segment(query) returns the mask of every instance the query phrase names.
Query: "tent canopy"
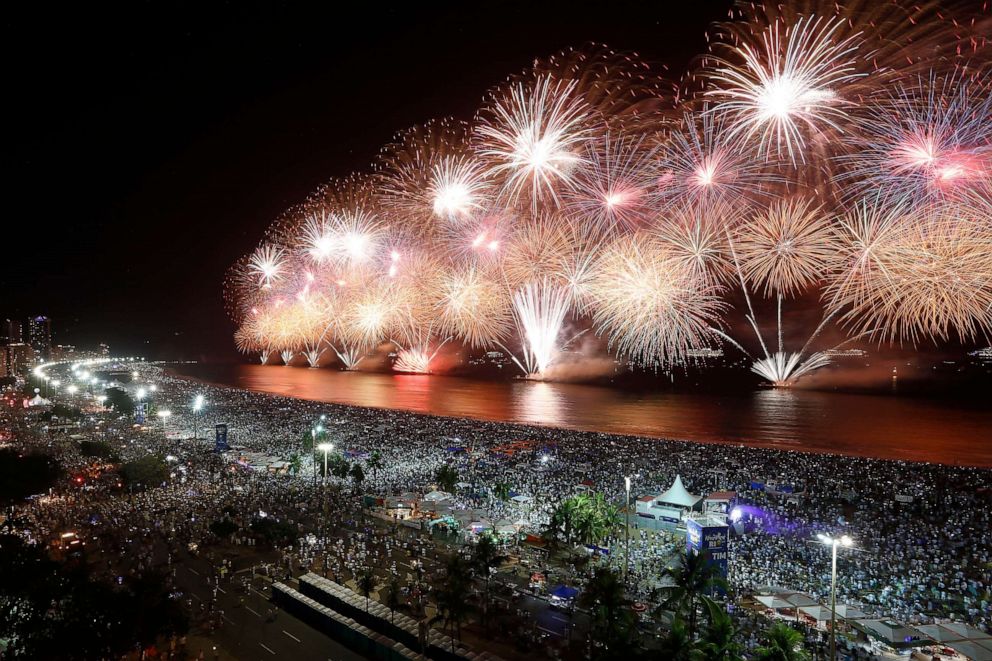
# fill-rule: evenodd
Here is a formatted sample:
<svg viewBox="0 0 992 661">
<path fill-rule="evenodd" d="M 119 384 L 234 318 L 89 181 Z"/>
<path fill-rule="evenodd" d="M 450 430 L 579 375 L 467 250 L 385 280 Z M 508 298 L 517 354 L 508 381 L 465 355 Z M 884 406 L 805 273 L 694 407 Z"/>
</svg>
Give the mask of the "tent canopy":
<svg viewBox="0 0 992 661">
<path fill-rule="evenodd" d="M 579 593 L 578 589 L 563 585 L 558 585 L 551 593 L 552 595 L 561 599 L 572 599 Z"/>
<path fill-rule="evenodd" d="M 948 647 L 965 656 L 972 661 L 992 661 L 992 648 L 981 643 L 988 642 L 988 639 L 981 641 L 958 641 L 947 644 Z"/>
<path fill-rule="evenodd" d="M 656 498 L 657 502 L 691 508 L 696 505 L 702 498 L 702 496 L 693 495 L 689 493 L 682 483 L 681 477 L 677 475 L 671 487 L 665 492 Z"/>
</svg>

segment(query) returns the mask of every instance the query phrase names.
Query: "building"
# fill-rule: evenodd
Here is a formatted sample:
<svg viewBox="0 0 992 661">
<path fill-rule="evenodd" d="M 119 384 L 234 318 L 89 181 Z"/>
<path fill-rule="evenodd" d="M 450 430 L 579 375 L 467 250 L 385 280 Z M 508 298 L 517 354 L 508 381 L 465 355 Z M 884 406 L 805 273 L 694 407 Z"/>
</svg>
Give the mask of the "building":
<svg viewBox="0 0 992 661">
<path fill-rule="evenodd" d="M 12 343 L 0 348 L 0 360 L 4 365 L 6 376 L 10 376 L 26 373 L 34 362 L 34 352 L 31 346 L 23 343 Z"/>
<path fill-rule="evenodd" d="M 51 332 L 51 322 L 49 318 L 44 316 L 33 317 L 28 319 L 29 342 L 38 357 L 43 360 L 47 360 L 51 352 L 52 343 Z"/>
<path fill-rule="evenodd" d="M 0 330 L 0 344 L 14 344 L 23 342 L 22 325 L 19 320 L 5 319 Z"/>
<path fill-rule="evenodd" d="M 74 345 L 64 344 L 57 344 L 51 348 L 49 359 L 52 361 L 67 361 L 72 360 L 77 357 L 76 347 Z"/>
</svg>

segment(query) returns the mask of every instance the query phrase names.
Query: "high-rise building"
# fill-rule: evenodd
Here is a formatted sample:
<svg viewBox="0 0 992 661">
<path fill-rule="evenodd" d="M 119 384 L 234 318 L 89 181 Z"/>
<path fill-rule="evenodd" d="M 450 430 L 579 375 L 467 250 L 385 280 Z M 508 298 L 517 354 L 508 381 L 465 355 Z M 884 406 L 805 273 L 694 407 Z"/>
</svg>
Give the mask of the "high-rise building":
<svg viewBox="0 0 992 661">
<path fill-rule="evenodd" d="M 23 342 L 22 325 L 20 320 L 9 319 L 5 319 L 0 330 L 0 344 L 14 344 Z"/>
<path fill-rule="evenodd" d="M 57 344 L 51 348 L 49 359 L 53 361 L 69 361 L 76 357 L 77 353 L 75 345 L 69 345 Z"/>
<path fill-rule="evenodd" d="M 0 361 L 5 362 L 5 370 L 7 375 L 25 374 L 34 362 L 34 352 L 31 346 L 23 343 L 13 343 L 0 348 Z"/>
<path fill-rule="evenodd" d="M 33 317 L 28 319 L 29 342 L 38 357 L 43 360 L 47 360 L 51 351 L 51 322 L 49 318 L 44 316 Z"/>
</svg>

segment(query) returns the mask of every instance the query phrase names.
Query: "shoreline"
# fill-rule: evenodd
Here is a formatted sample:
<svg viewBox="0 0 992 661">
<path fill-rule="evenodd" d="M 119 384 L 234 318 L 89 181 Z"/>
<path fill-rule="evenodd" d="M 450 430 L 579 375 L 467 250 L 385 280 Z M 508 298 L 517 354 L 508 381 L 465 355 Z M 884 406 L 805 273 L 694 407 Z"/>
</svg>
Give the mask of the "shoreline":
<svg viewBox="0 0 992 661">
<path fill-rule="evenodd" d="M 271 398 L 280 398 L 334 406 L 350 409 L 391 412 L 401 412 L 409 415 L 438 420 L 466 421 L 514 426 L 522 430 L 563 430 L 618 439 L 645 440 L 671 443 L 769 451 L 835 458 L 862 459 L 882 462 L 944 467 L 969 470 L 992 471 L 992 464 L 954 462 L 877 456 L 869 453 L 841 452 L 831 452 L 825 449 L 813 447 L 803 447 L 797 443 L 796 447 L 785 447 L 779 441 L 699 439 L 665 436 L 649 432 L 627 433 L 608 431 L 577 425 L 524 422 L 491 417 L 460 415 L 448 415 L 400 407 L 388 407 L 365 405 L 272 392 L 267 390 L 242 387 L 180 373 L 165 364 L 159 364 L 163 371 L 171 377 L 209 386 L 246 392 Z"/>
</svg>

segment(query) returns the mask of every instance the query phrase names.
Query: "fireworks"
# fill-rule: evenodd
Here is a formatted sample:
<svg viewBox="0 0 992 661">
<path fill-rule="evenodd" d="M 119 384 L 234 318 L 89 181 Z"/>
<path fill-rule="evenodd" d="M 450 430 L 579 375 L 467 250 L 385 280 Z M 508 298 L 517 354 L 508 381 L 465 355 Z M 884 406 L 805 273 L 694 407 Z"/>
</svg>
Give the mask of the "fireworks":
<svg viewBox="0 0 992 661">
<path fill-rule="evenodd" d="M 987 219 L 971 219 L 960 206 L 941 207 L 930 213 L 908 212 L 902 207 L 880 210 L 864 201 L 840 222 L 838 231 L 841 248 L 839 255 L 840 267 L 833 275 L 828 291 L 830 307 L 841 313 L 839 318 L 854 330 L 877 337 L 881 341 L 908 341 L 987 338 L 992 332 L 992 226 Z"/>
<path fill-rule="evenodd" d="M 251 271 L 257 278 L 259 288 L 269 288 L 282 277 L 284 262 L 284 253 L 282 249 L 271 245 L 264 245 L 254 252 L 249 262 Z"/>
<path fill-rule="evenodd" d="M 683 80 L 703 83 L 676 95 L 639 59 L 598 46 L 555 54 L 492 89 L 470 123 L 444 118 L 401 132 L 380 153 L 371 172 L 332 181 L 277 218 L 256 250 L 235 262 L 224 286 L 239 351 L 313 367 L 334 357 L 347 369 L 355 369 L 372 353 L 396 352 L 396 371 L 429 373 L 438 352 L 450 342 L 469 351 L 502 350 L 531 378 L 551 378 L 571 339 L 586 332 L 600 336 L 623 362 L 653 367 L 684 363 L 712 344 L 726 343 L 749 356 L 753 371 L 775 386 L 787 386 L 831 362 L 819 339 L 837 331 L 844 343 L 866 337 L 881 343 L 987 340 L 992 331 L 992 62 L 982 31 L 990 21 L 953 16 L 926 3 L 808 0 L 787 4 L 738 4 L 736 20 L 716 27 L 713 52 L 703 56 Z M 786 298 L 820 306 L 816 328 L 785 327 L 781 309 Z M 777 338 L 767 341 L 758 317 L 775 318 Z M 800 350 L 786 349 L 784 338 L 808 337 Z M 747 324 L 733 324 L 736 307 Z"/>
<path fill-rule="evenodd" d="M 875 102 L 862 116 L 860 130 L 847 137 L 851 152 L 837 159 L 843 168 L 836 176 L 846 187 L 846 192 L 854 199 L 878 189 L 895 198 L 905 198 L 919 204 L 938 202 L 963 191 L 980 189 L 984 182 L 992 181 L 992 87 L 989 80 L 973 80 L 959 73 L 941 80 L 932 72 L 928 78 L 919 77 L 911 84 L 900 84 L 887 97 Z"/>
<path fill-rule="evenodd" d="M 797 294 L 807 290 L 822 279 L 838 247 L 833 240 L 831 220 L 822 209 L 804 200 L 774 201 L 767 209 L 748 220 L 740 230 L 736 246 L 744 277 L 750 282 L 764 283 L 765 293 Z"/>
<path fill-rule="evenodd" d="M 709 75 L 717 86 L 707 94 L 718 101 L 711 111 L 718 115 L 726 116 L 731 123 L 730 137 L 742 134 L 750 138 L 759 133 L 760 151 L 777 155 L 787 154 L 792 161 L 804 160 L 805 133 L 817 134 L 827 128 L 843 132 L 840 123 L 848 118 L 844 106 L 848 103 L 836 88 L 859 76 L 854 58 L 860 43 L 858 34 L 838 39 L 837 34 L 843 23 L 838 19 L 823 19 L 815 17 L 802 17 L 792 24 L 773 23 L 762 33 L 758 45 L 743 43 L 733 49 L 737 64 L 726 58 Z"/>
<path fill-rule="evenodd" d="M 541 376 L 551 364 L 558 349 L 558 341 L 568 309 L 568 291 L 564 288 L 545 281 L 540 283 L 529 283 L 513 294 L 513 313 L 522 342 L 524 359 L 521 367 L 528 376 Z"/>
<path fill-rule="evenodd" d="M 644 363 L 665 362 L 681 357 L 690 349 L 702 345 L 712 334 L 711 327 L 717 324 L 726 305 L 719 297 L 719 289 L 696 275 L 668 255 L 660 244 L 638 235 L 621 238 L 608 247 L 598 260 L 593 278 L 594 320 L 597 332 L 607 335 L 611 344 L 619 354 Z"/>
<path fill-rule="evenodd" d="M 510 85 L 502 97 L 497 97 L 480 117 L 477 132 L 480 144 L 479 154 L 491 162 L 493 176 L 503 178 L 503 194 L 510 201 L 517 201 L 522 194 L 529 194 L 535 209 L 544 196 L 557 200 L 559 187 L 570 186 L 574 170 L 582 163 L 581 150 L 591 133 L 587 125 L 591 118 L 591 109 L 576 96 L 577 82 L 555 80 L 549 76 L 541 76 L 531 84 L 518 83 Z"/>
</svg>

